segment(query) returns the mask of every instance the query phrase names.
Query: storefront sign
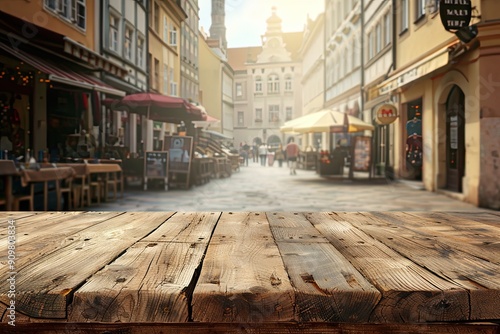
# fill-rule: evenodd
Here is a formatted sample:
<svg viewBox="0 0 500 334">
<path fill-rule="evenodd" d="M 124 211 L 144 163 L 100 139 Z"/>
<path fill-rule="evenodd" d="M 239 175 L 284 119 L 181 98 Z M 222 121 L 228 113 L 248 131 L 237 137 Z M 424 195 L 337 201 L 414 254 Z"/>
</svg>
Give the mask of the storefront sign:
<svg viewBox="0 0 500 334">
<path fill-rule="evenodd" d="M 453 30 L 457 30 L 461 28 L 469 25 L 471 19 L 472 13 L 472 9 L 471 0 L 440 0 L 440 15 L 442 23 L 445 29 L 449 31 Z"/>
<path fill-rule="evenodd" d="M 396 106 L 395 106 L 391 104 L 384 104 L 380 106 L 379 106 L 376 112 L 376 119 L 377 123 L 383 125 L 387 125 L 392 123 L 396 120 L 398 116 L 398 112 Z"/>
</svg>

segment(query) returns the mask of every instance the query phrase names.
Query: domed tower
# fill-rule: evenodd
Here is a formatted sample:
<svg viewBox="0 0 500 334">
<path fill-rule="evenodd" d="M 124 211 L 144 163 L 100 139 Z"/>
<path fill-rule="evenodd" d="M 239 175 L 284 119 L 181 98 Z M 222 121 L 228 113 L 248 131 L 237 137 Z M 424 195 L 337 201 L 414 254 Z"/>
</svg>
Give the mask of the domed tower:
<svg viewBox="0 0 500 334">
<path fill-rule="evenodd" d="M 225 22 L 225 0 L 212 0 L 212 6 L 211 19 L 212 17 L 211 25 L 209 31 L 210 35 L 210 39 L 220 40 L 220 47 L 225 50 L 227 49 L 226 31 Z"/>
<path fill-rule="evenodd" d="M 273 6 L 271 16 L 266 20 L 267 26 L 265 34 L 261 36 L 263 49 L 261 53 L 257 56 L 257 62 L 260 63 L 266 62 L 287 61 L 291 61 L 291 54 L 287 51 L 286 46 L 283 39 L 283 34 L 281 24 L 282 20 L 277 14 L 277 8 Z"/>
</svg>

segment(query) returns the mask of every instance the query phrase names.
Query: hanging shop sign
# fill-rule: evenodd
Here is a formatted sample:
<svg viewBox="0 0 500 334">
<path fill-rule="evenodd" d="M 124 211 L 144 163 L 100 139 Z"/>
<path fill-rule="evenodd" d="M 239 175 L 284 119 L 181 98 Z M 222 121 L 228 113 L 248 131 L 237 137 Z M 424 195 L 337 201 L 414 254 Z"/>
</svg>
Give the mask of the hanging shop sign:
<svg viewBox="0 0 500 334">
<path fill-rule="evenodd" d="M 398 116 L 398 112 L 397 107 L 392 104 L 387 104 L 387 103 L 378 107 L 376 111 L 376 119 L 377 123 L 383 125 L 387 125 L 392 123 L 396 120 Z"/>
<path fill-rule="evenodd" d="M 468 26 L 471 20 L 472 14 L 472 7 L 471 0 L 440 0 L 440 15 L 442 23 L 444 27 L 447 31 L 455 31 Z"/>
</svg>

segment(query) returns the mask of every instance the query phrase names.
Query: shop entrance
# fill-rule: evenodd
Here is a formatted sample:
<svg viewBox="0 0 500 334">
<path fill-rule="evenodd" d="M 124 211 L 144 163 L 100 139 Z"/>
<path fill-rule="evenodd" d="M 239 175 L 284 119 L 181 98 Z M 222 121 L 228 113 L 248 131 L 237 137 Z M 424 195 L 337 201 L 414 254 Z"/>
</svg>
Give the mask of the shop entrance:
<svg viewBox="0 0 500 334">
<path fill-rule="evenodd" d="M 447 136 L 446 143 L 446 165 L 447 177 L 446 188 L 451 191 L 462 192 L 462 179 L 465 173 L 465 111 L 464 113 L 465 96 L 463 92 L 458 86 L 454 86 L 448 96 L 446 104 L 446 132 Z"/>
</svg>

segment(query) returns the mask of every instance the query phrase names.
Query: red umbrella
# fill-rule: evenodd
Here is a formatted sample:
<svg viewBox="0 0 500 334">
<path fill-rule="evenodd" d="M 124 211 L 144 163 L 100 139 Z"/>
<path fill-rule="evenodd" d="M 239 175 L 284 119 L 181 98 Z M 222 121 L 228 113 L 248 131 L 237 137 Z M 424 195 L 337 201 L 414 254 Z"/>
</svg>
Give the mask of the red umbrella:
<svg viewBox="0 0 500 334">
<path fill-rule="evenodd" d="M 186 120 L 202 120 L 203 116 L 201 110 L 197 108 L 183 98 L 163 95 L 154 93 L 137 93 L 135 94 L 127 95 L 116 104 L 113 109 L 118 110 L 125 110 L 130 112 L 147 116 L 151 120 L 165 122 L 179 123 Z"/>
</svg>

